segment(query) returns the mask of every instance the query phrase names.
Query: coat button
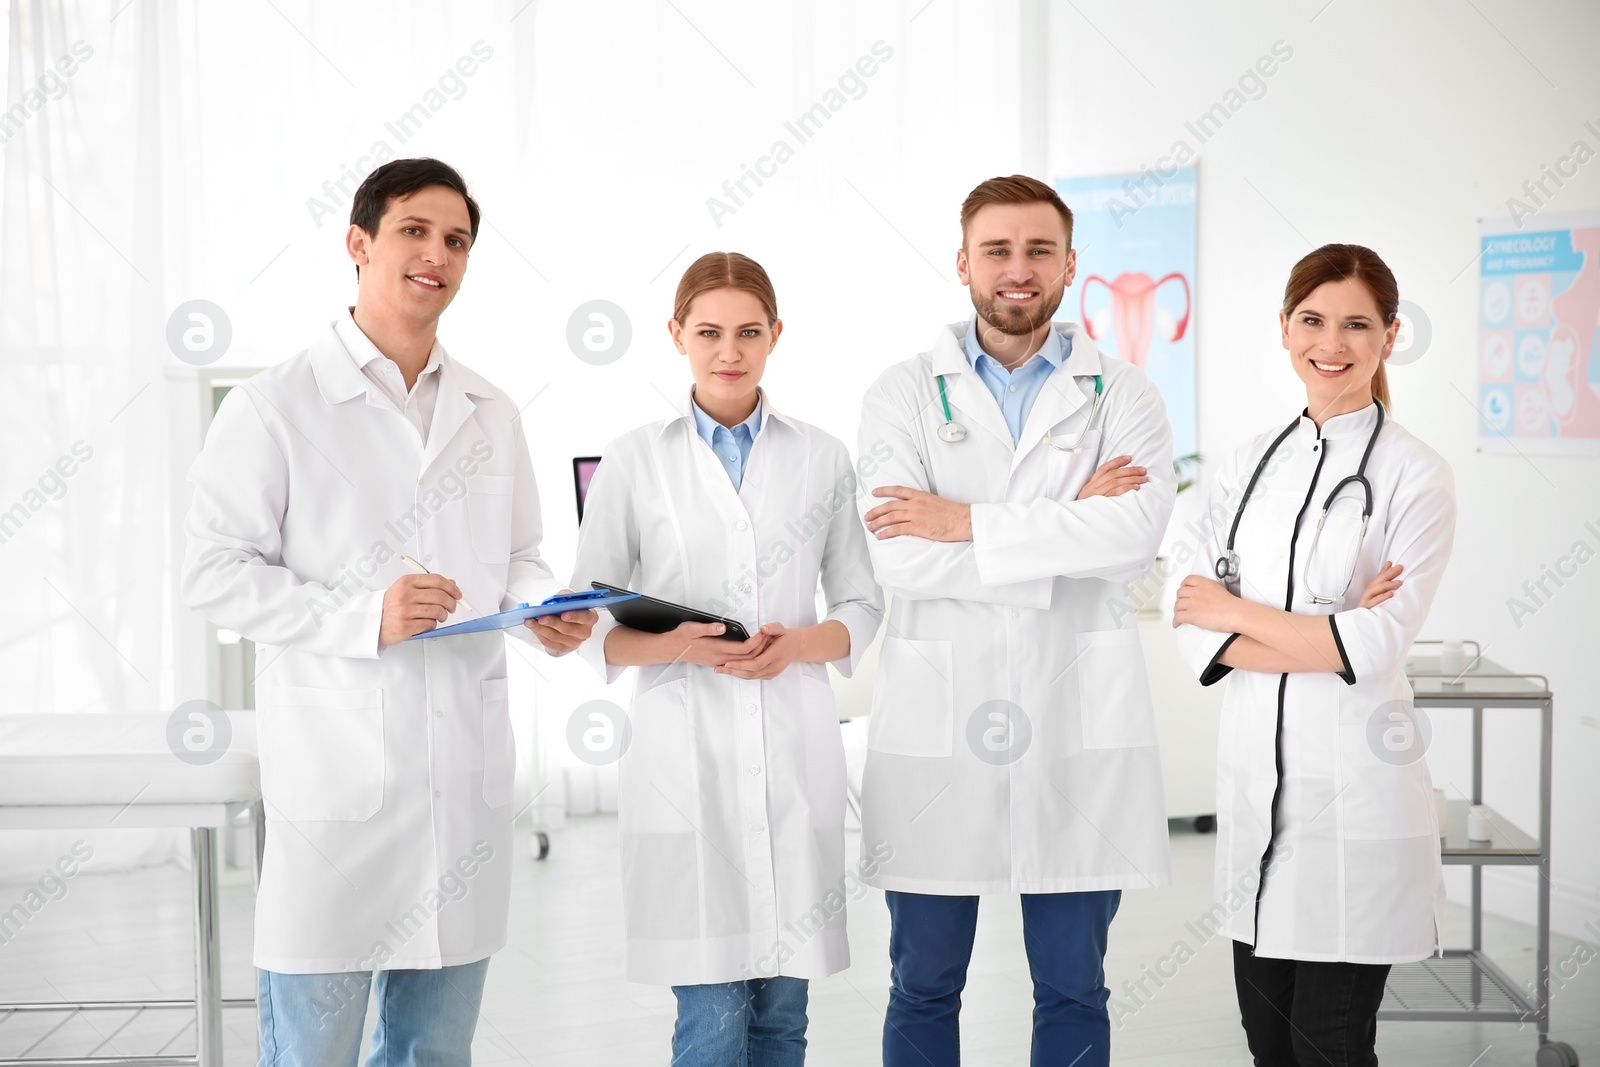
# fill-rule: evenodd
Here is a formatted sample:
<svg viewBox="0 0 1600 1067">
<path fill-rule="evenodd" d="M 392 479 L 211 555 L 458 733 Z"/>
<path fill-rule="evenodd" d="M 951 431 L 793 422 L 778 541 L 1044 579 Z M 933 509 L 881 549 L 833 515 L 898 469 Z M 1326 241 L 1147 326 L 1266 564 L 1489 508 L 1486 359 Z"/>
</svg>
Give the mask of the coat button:
<svg viewBox="0 0 1600 1067">
<path fill-rule="evenodd" d="M 443 713 L 441 709 L 437 709 L 433 710 L 436 717 L 442 717 Z"/>
<path fill-rule="evenodd" d="M 757 705 L 753 704 L 747 704 L 746 708 L 747 714 L 752 715 L 756 714 L 757 710 Z"/>
<path fill-rule="evenodd" d="M 744 520 L 739 520 L 736 526 L 739 531 L 744 531 L 748 529 L 748 522 Z"/>
<path fill-rule="evenodd" d="M 749 768 L 752 775 L 759 775 L 761 772 L 761 768 L 757 765 L 753 765 Z"/>
</svg>

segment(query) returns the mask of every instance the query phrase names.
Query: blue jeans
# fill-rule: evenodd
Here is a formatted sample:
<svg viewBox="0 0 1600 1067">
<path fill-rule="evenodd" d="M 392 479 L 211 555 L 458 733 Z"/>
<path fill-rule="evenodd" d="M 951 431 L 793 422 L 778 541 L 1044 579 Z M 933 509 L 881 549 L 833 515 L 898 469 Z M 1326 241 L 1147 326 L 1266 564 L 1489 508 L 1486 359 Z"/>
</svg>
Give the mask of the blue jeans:
<svg viewBox="0 0 1600 1067">
<path fill-rule="evenodd" d="M 1021 895 L 1024 939 L 1034 991 L 1032 1067 L 1071 1064 L 1075 1067 L 1108 1067 L 1110 1032 L 1103 964 L 1109 926 L 1120 902 L 1120 891 L 1093 892 Z M 883 1036 L 883 1067 L 956 1067 L 960 1064 L 959 1013 L 980 902 L 977 896 L 940 896 L 888 891 L 885 895 L 891 918 L 891 989 Z"/>
<path fill-rule="evenodd" d="M 489 960 L 438 969 L 385 970 L 376 973 L 376 1001 L 378 1011 L 367 1067 L 451 1067 L 470 1064 L 472 1044 Z M 371 973 L 285 974 L 258 969 L 259 1067 L 356 1067 L 369 992 L 375 983 Z"/>
<path fill-rule="evenodd" d="M 674 1030 L 672 1067 L 801 1067 L 804 1062 L 806 1042 L 808 981 L 791 976 L 724 983 L 672 987 L 678 1002 L 678 1014 Z"/>
</svg>

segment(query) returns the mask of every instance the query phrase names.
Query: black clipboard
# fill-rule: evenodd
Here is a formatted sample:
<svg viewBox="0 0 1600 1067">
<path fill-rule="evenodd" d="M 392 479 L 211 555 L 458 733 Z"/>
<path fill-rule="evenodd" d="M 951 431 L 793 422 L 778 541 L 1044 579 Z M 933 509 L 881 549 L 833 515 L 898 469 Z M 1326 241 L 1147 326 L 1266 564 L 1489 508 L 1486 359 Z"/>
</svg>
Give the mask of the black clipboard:
<svg viewBox="0 0 1600 1067">
<path fill-rule="evenodd" d="M 634 599 L 616 603 L 607 607 L 613 617 L 621 624 L 649 633 L 666 633 L 684 622 L 722 623 L 726 628 L 725 633 L 717 638 L 741 642 L 750 639 L 747 631 L 739 621 L 637 593 L 620 587 L 595 581 L 590 583 L 594 590 L 633 595 Z"/>
</svg>

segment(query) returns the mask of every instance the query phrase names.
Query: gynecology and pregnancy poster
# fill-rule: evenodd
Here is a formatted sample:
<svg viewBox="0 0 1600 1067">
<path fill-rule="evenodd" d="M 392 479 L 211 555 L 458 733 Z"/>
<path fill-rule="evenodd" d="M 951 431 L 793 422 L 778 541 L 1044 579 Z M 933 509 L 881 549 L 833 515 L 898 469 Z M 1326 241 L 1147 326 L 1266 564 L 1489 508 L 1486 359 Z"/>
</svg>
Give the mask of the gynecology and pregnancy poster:
<svg viewBox="0 0 1600 1067">
<path fill-rule="evenodd" d="M 1481 225 L 1478 346 L 1481 450 L 1600 455 L 1600 244 L 1600 212 L 1535 220 L 1484 220 Z"/>
<path fill-rule="evenodd" d="M 1074 214 L 1073 246 L 1078 252 L 1077 275 L 1056 318 L 1081 323 L 1101 350 L 1142 368 L 1161 392 L 1173 430 L 1176 457 L 1197 451 L 1193 313 L 1196 253 L 1196 183 L 1194 167 L 1173 167 L 1130 174 L 1058 179 L 1055 187 Z"/>
</svg>

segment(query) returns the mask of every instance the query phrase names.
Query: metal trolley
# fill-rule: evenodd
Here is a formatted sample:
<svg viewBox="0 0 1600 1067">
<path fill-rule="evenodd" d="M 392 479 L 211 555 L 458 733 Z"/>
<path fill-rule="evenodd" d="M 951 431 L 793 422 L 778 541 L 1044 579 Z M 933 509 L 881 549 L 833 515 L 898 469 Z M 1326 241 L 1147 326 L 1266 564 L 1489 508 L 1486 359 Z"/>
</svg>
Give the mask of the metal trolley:
<svg viewBox="0 0 1600 1067">
<path fill-rule="evenodd" d="M 1535 1022 L 1539 1043 L 1533 1059 L 1537 1067 L 1576 1067 L 1579 1058 L 1570 1044 L 1549 1040 L 1549 891 L 1553 697 L 1545 676 L 1513 673 L 1482 657 L 1476 642 L 1470 642 L 1473 654 L 1469 669 L 1459 675 L 1441 675 L 1437 658 L 1417 657 L 1406 667 L 1416 707 L 1428 709 L 1470 709 L 1472 716 L 1471 801 L 1449 801 L 1441 862 L 1471 868 L 1471 948 L 1445 950 L 1442 957 L 1392 967 L 1378 1018 L 1421 1021 Z M 1466 825 L 1469 806 L 1483 803 L 1483 713 L 1486 708 L 1521 708 L 1540 711 L 1539 828 L 1537 839 L 1490 810 L 1495 837 L 1490 842 L 1468 841 Z M 1537 869 L 1537 921 L 1536 971 L 1532 998 L 1484 953 L 1482 941 L 1482 868 L 1489 865 L 1531 866 Z"/>
</svg>

